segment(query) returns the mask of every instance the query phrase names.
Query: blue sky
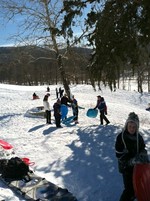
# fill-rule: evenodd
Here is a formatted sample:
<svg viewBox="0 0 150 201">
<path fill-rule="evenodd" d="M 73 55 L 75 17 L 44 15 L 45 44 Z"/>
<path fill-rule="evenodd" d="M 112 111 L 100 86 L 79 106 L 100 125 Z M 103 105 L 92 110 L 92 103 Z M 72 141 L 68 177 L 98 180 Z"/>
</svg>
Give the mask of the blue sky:
<svg viewBox="0 0 150 201">
<path fill-rule="evenodd" d="M 0 21 L 1 19 L 0 28 L 0 36 L 1 34 L 0 41 L 0 47 L 5 46 L 12 46 L 16 43 L 15 42 L 11 37 L 15 35 L 17 32 L 19 21 L 20 21 L 22 17 L 20 18 L 19 16 L 17 17 L 15 22 L 11 22 L 7 23 L 9 22 L 6 23 L 4 20 L 4 19 L 1 18 Z M 75 34 L 77 34 L 78 36 L 79 32 L 79 28 L 78 28 L 76 29 L 75 30 Z M 90 8 L 90 6 L 88 6 L 87 10 L 91 9 Z M 83 20 L 84 16 L 84 14 L 82 17 Z M 81 17 L 80 18 L 81 20 Z"/>
<path fill-rule="evenodd" d="M 6 23 L 2 22 L 5 24 L 0 24 L 0 37 L 1 35 L 0 40 L 0 47 L 3 46 L 12 46 L 14 43 L 15 42 L 8 37 L 10 37 L 16 33 L 17 27 L 15 24 L 11 23 L 8 23 L 4 22 Z"/>
<path fill-rule="evenodd" d="M 12 31 L 12 27 L 7 27 L 7 28 L 1 25 L 0 28 L 0 36 L 1 34 L 0 41 L 0 46 L 2 46 L 8 44 L 7 38 Z"/>
<path fill-rule="evenodd" d="M 14 36 L 17 32 L 18 27 L 16 23 L 9 23 L 11 22 L 8 23 L 0 24 L 0 37 L 1 35 L 0 40 L 0 47 L 7 46 L 14 46 L 15 41 L 10 37 Z M 78 28 L 75 30 L 76 34 L 80 33 L 79 32 L 79 29 Z"/>
<path fill-rule="evenodd" d="M 0 47 L 7 46 L 14 46 L 15 42 L 11 37 L 17 34 L 18 30 L 19 29 L 17 25 L 19 25 L 22 20 L 22 17 L 24 16 L 17 16 L 15 19 L 15 21 L 7 22 L 6 23 L 2 17 L 0 19 L 1 20 L 0 27 Z M 74 30 L 76 35 L 78 35 L 81 30 L 80 31 L 79 27 Z M 86 11 L 82 17 L 80 15 L 80 20 L 84 18 L 86 14 Z M 88 11 L 90 8 L 90 6 L 88 6 L 87 9 Z"/>
</svg>

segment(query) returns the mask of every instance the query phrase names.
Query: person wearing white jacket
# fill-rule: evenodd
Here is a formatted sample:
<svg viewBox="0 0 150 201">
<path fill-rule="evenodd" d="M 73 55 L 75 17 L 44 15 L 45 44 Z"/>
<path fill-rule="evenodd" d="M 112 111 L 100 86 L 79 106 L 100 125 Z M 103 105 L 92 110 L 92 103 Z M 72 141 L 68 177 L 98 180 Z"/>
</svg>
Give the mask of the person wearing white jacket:
<svg viewBox="0 0 150 201">
<path fill-rule="evenodd" d="M 46 94 L 44 97 L 43 101 L 43 105 L 45 110 L 46 116 L 46 122 L 47 124 L 51 124 L 51 114 L 50 105 L 48 101 L 48 96 L 49 98 L 50 94 Z"/>
</svg>

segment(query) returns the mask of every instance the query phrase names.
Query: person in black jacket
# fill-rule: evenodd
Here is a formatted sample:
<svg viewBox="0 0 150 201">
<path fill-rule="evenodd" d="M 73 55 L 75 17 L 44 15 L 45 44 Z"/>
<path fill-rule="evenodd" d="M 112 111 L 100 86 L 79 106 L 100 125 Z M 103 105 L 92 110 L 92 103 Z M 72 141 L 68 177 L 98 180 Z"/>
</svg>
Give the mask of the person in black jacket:
<svg viewBox="0 0 150 201">
<path fill-rule="evenodd" d="M 69 107 L 70 107 L 70 104 L 67 103 L 71 103 L 71 101 L 67 96 L 67 94 L 64 94 L 61 99 L 61 104 L 63 104 Z"/>
<path fill-rule="evenodd" d="M 61 110 L 60 112 L 61 106 L 61 102 L 59 98 L 56 102 L 55 104 L 54 102 L 53 109 L 54 107 L 54 111 L 55 123 L 57 128 L 61 128 L 62 127 L 60 123 L 61 123 Z"/>
<path fill-rule="evenodd" d="M 145 148 L 145 144 L 143 138 L 139 133 L 139 120 L 138 115 L 133 112 L 132 111 L 129 115 L 124 128 L 122 132 L 117 136 L 115 145 L 116 155 L 117 159 L 118 157 L 118 162 L 119 172 L 122 174 L 123 178 L 124 185 L 124 189 L 119 201 L 133 201 L 135 200 L 135 196 L 134 191 L 132 177 L 133 179 L 133 169 L 135 164 L 142 163 L 147 163 L 148 159 L 147 152 Z"/>
</svg>

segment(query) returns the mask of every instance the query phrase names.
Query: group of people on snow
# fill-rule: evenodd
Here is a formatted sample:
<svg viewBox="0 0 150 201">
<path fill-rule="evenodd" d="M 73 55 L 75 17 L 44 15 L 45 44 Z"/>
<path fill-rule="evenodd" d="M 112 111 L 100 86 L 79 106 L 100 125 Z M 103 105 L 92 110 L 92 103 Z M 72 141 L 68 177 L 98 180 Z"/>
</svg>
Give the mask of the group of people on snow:
<svg viewBox="0 0 150 201">
<path fill-rule="evenodd" d="M 148 163 L 149 161 L 147 152 L 143 138 L 139 132 L 139 119 L 138 115 L 133 112 L 129 113 L 129 114 L 124 127 L 121 133 L 120 132 L 116 138 L 115 146 L 115 150 L 116 156 L 118 160 L 118 167 L 119 171 L 122 175 L 124 187 L 124 189 L 119 200 L 120 201 L 134 201 L 136 197 L 135 198 L 135 194 L 133 184 L 133 170 L 135 165 L 139 163 Z M 78 107 L 78 103 L 74 96 L 72 96 L 71 100 L 70 97 L 69 99 L 65 93 L 62 97 L 57 99 L 53 106 L 54 110 L 54 115 L 55 119 L 56 127 L 61 127 L 61 113 L 60 108 L 62 103 L 68 107 L 72 107 L 73 114 L 75 123 L 78 123 L 78 115 L 79 111 Z M 93 109 L 99 109 L 100 117 L 100 125 L 104 125 L 103 124 L 105 120 L 107 126 L 110 122 L 106 116 L 107 114 L 107 106 L 105 101 L 104 98 L 99 95 L 97 97 L 97 101 L 96 105 Z M 43 102 L 46 113 L 46 121 L 47 123 L 51 123 L 51 115 L 48 100 L 49 95 L 45 95 Z"/>
<path fill-rule="evenodd" d="M 73 95 L 72 98 L 68 98 L 67 95 L 68 94 L 64 94 L 61 98 L 58 98 L 56 102 L 55 102 L 53 106 L 54 112 L 55 123 L 57 128 L 61 128 L 61 106 L 62 104 L 67 106 L 68 107 L 72 107 L 73 114 L 74 118 L 73 119 L 76 125 L 78 122 L 78 103 L 76 99 L 75 99 Z M 48 101 L 48 96 L 49 98 L 50 94 L 46 94 L 44 97 L 43 102 L 43 104 L 46 116 L 46 122 L 47 124 L 51 124 L 51 114 L 50 105 Z M 67 117 L 66 115 L 65 120 Z"/>
<path fill-rule="evenodd" d="M 68 98 L 67 94 L 65 93 L 62 97 L 57 99 L 53 106 L 54 111 L 54 115 L 56 126 L 57 127 L 61 127 L 61 105 L 66 105 L 67 107 L 71 107 L 72 109 L 73 114 L 74 118 L 73 121 L 74 119 L 75 124 L 78 124 L 78 117 L 79 111 L 78 102 L 75 98 L 73 94 L 71 98 Z M 106 103 L 104 99 L 104 98 L 99 95 L 98 97 L 97 95 L 97 103 L 94 109 L 98 108 L 100 113 L 100 124 L 103 125 L 103 121 L 106 121 L 106 125 L 108 125 L 110 122 L 106 116 L 107 114 L 107 108 Z M 50 106 L 48 101 L 48 97 L 51 95 L 49 93 L 44 96 L 43 103 L 46 115 L 46 122 L 47 124 L 51 124 L 51 115 Z M 67 117 L 66 115 L 65 120 Z"/>
</svg>

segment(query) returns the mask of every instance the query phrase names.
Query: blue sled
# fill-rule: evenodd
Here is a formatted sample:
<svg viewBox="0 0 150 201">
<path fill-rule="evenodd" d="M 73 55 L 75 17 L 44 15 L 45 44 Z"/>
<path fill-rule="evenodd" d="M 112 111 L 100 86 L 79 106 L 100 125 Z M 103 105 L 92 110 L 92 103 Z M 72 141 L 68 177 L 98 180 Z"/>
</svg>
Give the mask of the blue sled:
<svg viewBox="0 0 150 201">
<path fill-rule="evenodd" d="M 62 123 L 64 123 L 64 124 L 72 122 L 74 120 L 75 116 L 72 116 L 68 117 L 68 118 L 63 120 Z"/>
<path fill-rule="evenodd" d="M 96 118 L 98 114 L 98 110 L 96 109 L 88 109 L 87 113 L 85 114 L 89 117 L 92 118 Z"/>
<path fill-rule="evenodd" d="M 64 120 L 68 113 L 68 107 L 66 105 L 62 104 L 60 109 L 61 111 L 61 119 Z"/>
</svg>

